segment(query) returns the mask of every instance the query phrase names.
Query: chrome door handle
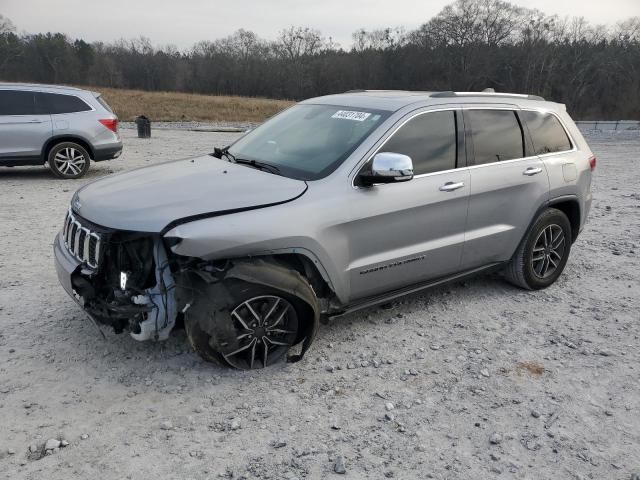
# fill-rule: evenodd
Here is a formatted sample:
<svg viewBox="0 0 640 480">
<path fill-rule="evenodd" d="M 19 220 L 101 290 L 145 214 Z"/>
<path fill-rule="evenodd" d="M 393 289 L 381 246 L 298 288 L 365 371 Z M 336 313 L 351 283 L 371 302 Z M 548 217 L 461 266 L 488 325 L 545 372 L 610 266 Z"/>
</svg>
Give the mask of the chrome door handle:
<svg viewBox="0 0 640 480">
<path fill-rule="evenodd" d="M 523 175 L 530 176 L 532 176 L 538 174 L 542 172 L 542 168 L 536 167 L 528 167 L 523 173 Z"/>
<path fill-rule="evenodd" d="M 440 191 L 447 192 L 454 191 L 456 190 L 464 187 L 464 182 L 456 182 L 458 183 L 451 182 L 447 182 L 439 188 Z"/>
</svg>

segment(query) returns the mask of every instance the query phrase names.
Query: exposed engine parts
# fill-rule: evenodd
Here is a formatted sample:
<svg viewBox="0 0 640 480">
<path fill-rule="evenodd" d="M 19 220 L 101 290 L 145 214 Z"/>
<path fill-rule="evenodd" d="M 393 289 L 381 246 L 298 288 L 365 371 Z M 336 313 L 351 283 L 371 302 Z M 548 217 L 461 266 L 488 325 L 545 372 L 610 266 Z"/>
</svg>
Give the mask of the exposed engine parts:
<svg viewBox="0 0 640 480">
<path fill-rule="evenodd" d="M 319 323 L 321 308 L 312 286 L 299 272 L 275 260 L 258 259 L 212 262 L 178 256 L 170 252 L 161 236 L 136 233 L 110 231 L 90 234 L 99 241 L 100 249 L 95 268 L 80 267 L 72 276 L 72 285 L 77 298 L 94 321 L 112 326 L 117 333 L 127 330 L 135 340 L 166 340 L 179 319 L 184 321 L 189 340 L 198 353 L 208 360 L 241 369 L 265 367 L 283 360 L 291 347 L 299 345 L 299 354 L 288 356 L 287 361 L 296 361 L 302 358 L 315 336 Z"/>
<path fill-rule="evenodd" d="M 72 277 L 72 283 L 80 298 L 86 311 L 98 322 L 112 326 L 118 334 L 127 328 L 135 340 L 165 340 L 175 325 L 177 314 L 177 307 L 175 297 L 175 284 L 164 245 L 160 237 L 153 237 L 117 232 L 102 233 L 100 238 L 102 249 L 96 269 L 82 269 Z"/>
</svg>

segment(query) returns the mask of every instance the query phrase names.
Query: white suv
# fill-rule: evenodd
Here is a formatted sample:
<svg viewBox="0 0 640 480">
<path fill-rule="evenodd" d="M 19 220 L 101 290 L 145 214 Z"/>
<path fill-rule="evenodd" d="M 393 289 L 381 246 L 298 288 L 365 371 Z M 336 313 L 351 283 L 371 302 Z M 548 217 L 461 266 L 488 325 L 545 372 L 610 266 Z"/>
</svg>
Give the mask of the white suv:
<svg viewBox="0 0 640 480">
<path fill-rule="evenodd" d="M 0 83 L 0 167 L 48 164 L 53 173 L 64 179 L 80 178 L 88 171 L 90 160 L 99 161 L 117 158 L 122 152 L 122 143 L 118 133 L 118 118 L 98 93 L 70 87 L 23 84 Z"/>
</svg>

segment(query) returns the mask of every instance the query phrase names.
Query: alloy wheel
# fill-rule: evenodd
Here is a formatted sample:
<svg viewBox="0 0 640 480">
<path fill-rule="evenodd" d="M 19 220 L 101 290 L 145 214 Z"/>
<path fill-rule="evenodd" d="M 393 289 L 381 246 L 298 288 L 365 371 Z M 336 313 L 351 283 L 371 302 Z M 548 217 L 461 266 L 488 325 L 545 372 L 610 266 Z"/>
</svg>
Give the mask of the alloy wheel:
<svg viewBox="0 0 640 480">
<path fill-rule="evenodd" d="M 62 174 L 72 176 L 78 175 L 82 172 L 87 161 L 84 154 L 78 149 L 71 147 L 65 147 L 55 154 L 54 161 L 56 169 Z"/>
<path fill-rule="evenodd" d="M 531 257 L 531 266 L 534 274 L 539 278 L 544 279 L 548 278 L 554 274 L 562 262 L 565 251 L 566 238 L 563 230 L 558 224 L 552 224 L 545 227 L 538 236 L 534 244 Z"/>
<path fill-rule="evenodd" d="M 244 301 L 231 311 L 231 316 L 236 333 L 236 340 L 233 351 L 223 354 L 224 358 L 231 366 L 241 369 L 251 369 L 268 366 L 280 359 L 293 344 L 296 338 L 298 324 L 296 312 L 291 303 L 282 297 L 272 295 L 256 296 Z"/>
</svg>

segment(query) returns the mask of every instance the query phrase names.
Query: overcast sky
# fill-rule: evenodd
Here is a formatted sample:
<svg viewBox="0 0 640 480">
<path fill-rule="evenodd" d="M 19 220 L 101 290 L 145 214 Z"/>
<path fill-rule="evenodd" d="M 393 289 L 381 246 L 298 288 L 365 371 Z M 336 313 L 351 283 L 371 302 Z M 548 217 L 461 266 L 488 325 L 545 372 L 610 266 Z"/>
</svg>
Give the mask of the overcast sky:
<svg viewBox="0 0 640 480">
<path fill-rule="evenodd" d="M 343 47 L 350 48 L 352 32 L 359 28 L 373 28 L 403 26 L 409 29 L 415 28 L 439 12 L 450 1 L 444 0 L 231 0 L 226 1 L 204 0 L 0 0 L 0 13 L 11 19 L 20 32 L 35 33 L 52 31 L 65 33 L 75 38 L 82 38 L 88 41 L 112 41 L 120 38 L 149 37 L 154 45 L 173 44 L 183 49 L 200 40 L 212 40 L 226 36 L 241 28 L 250 29 L 266 39 L 274 39 L 280 30 L 292 25 L 309 26 L 320 30 L 326 37 L 330 36 Z M 640 14 L 640 0 L 524 0 L 516 3 L 561 16 L 583 16 L 592 23 L 612 23 Z"/>
</svg>

